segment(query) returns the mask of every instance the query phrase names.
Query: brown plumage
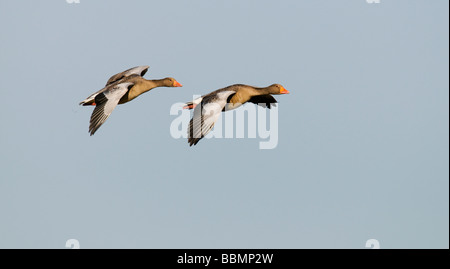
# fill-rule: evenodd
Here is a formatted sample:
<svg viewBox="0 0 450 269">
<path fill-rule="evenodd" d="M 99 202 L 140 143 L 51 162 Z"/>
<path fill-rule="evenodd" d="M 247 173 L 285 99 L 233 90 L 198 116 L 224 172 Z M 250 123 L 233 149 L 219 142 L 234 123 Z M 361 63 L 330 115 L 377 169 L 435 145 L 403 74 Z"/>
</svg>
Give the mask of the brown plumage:
<svg viewBox="0 0 450 269">
<path fill-rule="evenodd" d="M 111 77 L 104 88 L 91 95 L 81 102 L 80 105 L 87 106 L 92 105 L 96 106 L 91 116 L 89 131 L 91 136 L 96 132 L 99 127 L 103 124 L 117 105 L 126 103 L 134 99 L 140 95 L 157 87 L 181 87 L 182 85 L 173 78 L 167 78 L 156 80 L 148 80 L 142 77 L 147 71 L 149 67 L 147 66 L 138 66 L 119 73 Z"/>
<path fill-rule="evenodd" d="M 274 106 L 277 102 L 273 95 L 290 93 L 284 87 L 279 84 L 274 84 L 267 87 L 261 88 L 240 84 L 236 84 L 217 90 L 185 104 L 184 108 L 194 109 L 194 114 L 189 124 L 188 131 L 188 142 L 190 146 L 195 145 L 212 129 L 220 114 L 220 112 L 235 109 L 247 102 L 251 102 L 270 109 L 273 104 Z"/>
</svg>

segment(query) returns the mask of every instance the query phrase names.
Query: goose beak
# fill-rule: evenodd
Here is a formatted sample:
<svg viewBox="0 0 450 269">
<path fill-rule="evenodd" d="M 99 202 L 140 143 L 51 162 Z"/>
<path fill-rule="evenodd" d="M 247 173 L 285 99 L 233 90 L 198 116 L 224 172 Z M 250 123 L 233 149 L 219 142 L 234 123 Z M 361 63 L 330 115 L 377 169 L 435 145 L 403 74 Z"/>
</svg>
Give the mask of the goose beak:
<svg viewBox="0 0 450 269">
<path fill-rule="evenodd" d="M 283 87 L 281 87 L 280 92 L 280 94 L 289 94 L 290 92 Z"/>
<path fill-rule="evenodd" d="M 174 81 L 173 86 L 174 87 L 182 87 L 182 83 L 181 85 L 178 81 Z"/>
</svg>

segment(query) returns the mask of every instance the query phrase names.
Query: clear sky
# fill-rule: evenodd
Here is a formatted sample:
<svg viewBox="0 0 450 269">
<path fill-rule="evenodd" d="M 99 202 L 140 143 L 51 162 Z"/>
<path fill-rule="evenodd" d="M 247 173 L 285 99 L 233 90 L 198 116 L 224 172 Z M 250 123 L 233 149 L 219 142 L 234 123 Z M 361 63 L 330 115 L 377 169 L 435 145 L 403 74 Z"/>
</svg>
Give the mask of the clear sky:
<svg viewBox="0 0 450 269">
<path fill-rule="evenodd" d="M 0 5 L 0 87 L 2 99 L 0 110 L 0 248 L 64 248 L 67 239 L 78 239 L 82 248 L 364 248 L 367 239 L 378 239 L 382 248 L 449 248 L 449 2 L 445 0 L 381 0 L 381 4 L 367 4 L 365 0 L 240 1 L 167 1 L 81 0 L 79 4 L 69 4 L 65 1 L 1 0 Z M 258 139 L 205 139 L 191 149 L 185 139 L 173 139 L 170 133 L 172 103 L 190 101 L 194 95 L 203 94 L 234 83 L 264 86 L 279 82 L 292 93 L 279 97 L 279 142 L 274 150 L 260 150 Z M 175 77 L 185 87 L 156 89 L 127 104 L 119 106 L 92 138 L 87 132 L 92 108 L 78 106 L 79 102 L 102 87 L 111 75 L 136 65 L 150 65 L 146 78 Z"/>
</svg>

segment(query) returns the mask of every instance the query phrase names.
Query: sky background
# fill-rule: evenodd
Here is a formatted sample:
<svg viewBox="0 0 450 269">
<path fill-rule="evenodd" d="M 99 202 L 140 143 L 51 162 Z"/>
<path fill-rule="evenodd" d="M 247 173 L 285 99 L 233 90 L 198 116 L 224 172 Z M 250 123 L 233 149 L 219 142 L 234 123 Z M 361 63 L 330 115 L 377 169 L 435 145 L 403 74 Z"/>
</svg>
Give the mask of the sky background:
<svg viewBox="0 0 450 269">
<path fill-rule="evenodd" d="M 382 248 L 449 248 L 449 2 L 445 0 L 381 0 L 381 4 L 367 4 L 365 0 L 241 1 L 165 1 L 83 0 L 78 4 L 69 4 L 64 0 L 1 0 L 0 5 L 0 88 L 2 99 L 0 110 L 0 248 L 64 248 L 67 239 L 78 239 L 82 248 L 364 248 L 367 239 L 378 239 Z M 168 113 L 172 104 L 191 100 L 194 94 L 202 94 L 236 83 L 264 86 L 279 82 L 292 94 L 279 96 L 279 146 L 272 150 L 259 150 L 259 139 L 205 139 L 191 149 L 185 139 L 172 139 L 169 125 L 176 118 Z M 183 88 L 158 88 L 117 109 L 93 137 L 87 133 L 92 108 L 78 106 L 79 102 L 102 87 L 111 75 L 138 65 L 150 65 L 146 78 L 174 77 L 183 84 Z"/>
</svg>

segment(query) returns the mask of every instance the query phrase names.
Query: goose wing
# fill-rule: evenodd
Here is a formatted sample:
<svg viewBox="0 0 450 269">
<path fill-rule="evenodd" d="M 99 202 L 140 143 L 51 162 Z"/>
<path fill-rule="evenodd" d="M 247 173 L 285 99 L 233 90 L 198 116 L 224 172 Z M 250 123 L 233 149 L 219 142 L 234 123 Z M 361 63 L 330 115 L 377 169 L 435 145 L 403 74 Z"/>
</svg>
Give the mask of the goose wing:
<svg viewBox="0 0 450 269">
<path fill-rule="evenodd" d="M 116 82 L 124 78 L 134 74 L 136 75 L 143 76 L 145 75 L 149 68 L 149 66 L 137 66 L 124 71 L 120 73 L 114 75 L 107 81 L 106 86 L 107 86 Z"/>
<path fill-rule="evenodd" d="M 271 105 L 276 106 L 277 101 L 272 95 L 268 94 L 269 95 L 265 95 L 255 96 L 251 97 L 248 102 L 250 102 L 261 106 L 265 108 L 267 108 L 266 107 L 270 109 L 271 107 Z"/>
<path fill-rule="evenodd" d="M 142 76 L 146 73 L 149 68 L 149 66 L 139 66 L 127 70 L 120 73 L 116 74 L 109 79 L 105 87 L 87 97 L 87 98 L 79 103 L 81 105 L 91 105 L 97 95 L 109 89 L 107 87 L 117 82 L 126 77 L 128 77 L 132 75 L 137 75 Z"/>
<path fill-rule="evenodd" d="M 195 145 L 205 136 L 209 133 L 218 119 L 227 102 L 229 96 L 237 92 L 233 90 L 223 90 L 225 91 L 216 92 L 212 94 L 202 97 L 200 105 L 196 106 L 194 110 L 194 114 L 189 124 L 188 129 L 188 142 L 190 146 Z"/>
<path fill-rule="evenodd" d="M 102 92 L 95 96 L 95 100 L 96 106 L 91 116 L 89 130 L 91 137 L 98 129 L 106 120 L 110 115 L 119 102 L 119 101 L 128 91 L 134 84 L 130 82 L 125 82 L 107 88 Z"/>
</svg>

